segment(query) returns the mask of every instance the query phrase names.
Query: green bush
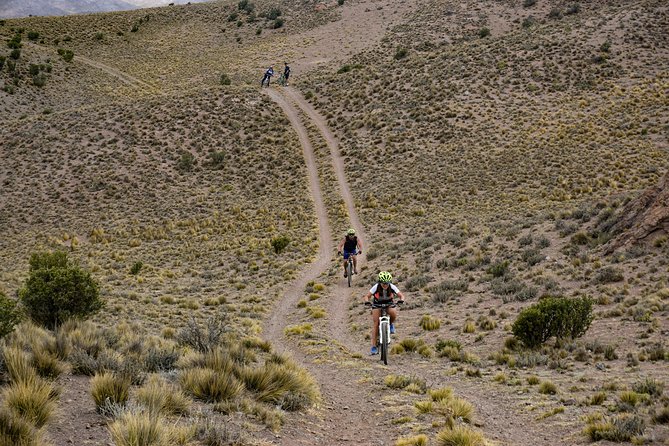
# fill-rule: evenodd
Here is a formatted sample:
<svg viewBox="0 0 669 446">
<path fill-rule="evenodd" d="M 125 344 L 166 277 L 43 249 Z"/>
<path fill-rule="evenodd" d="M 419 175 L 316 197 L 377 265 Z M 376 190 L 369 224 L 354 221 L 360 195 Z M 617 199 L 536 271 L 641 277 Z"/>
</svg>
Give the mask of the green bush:
<svg viewBox="0 0 669 446">
<path fill-rule="evenodd" d="M 266 15 L 267 19 L 272 20 L 274 20 L 278 18 L 282 14 L 280 9 L 278 8 L 272 8 Z"/>
<path fill-rule="evenodd" d="M 491 33 L 489 28 L 485 27 L 479 30 L 479 36 L 480 38 L 484 38 L 490 36 Z"/>
<path fill-rule="evenodd" d="M 276 254 L 280 254 L 288 245 L 290 241 L 290 240 L 287 236 L 283 235 L 272 238 L 271 242 L 271 246 L 272 246 Z"/>
<path fill-rule="evenodd" d="M 130 271 L 130 273 L 133 275 L 138 275 L 141 270 L 143 266 L 143 262 L 139 261 L 137 261 L 131 266 Z"/>
<path fill-rule="evenodd" d="M 0 69 L 1 71 L 4 66 L 6 59 L 6 57 L 4 56 L 0 56 Z"/>
<path fill-rule="evenodd" d="M 10 53 L 10 57 L 15 60 L 17 60 L 19 59 L 21 54 L 21 50 L 17 48 L 18 49 L 13 49 Z"/>
<path fill-rule="evenodd" d="M 398 47 L 394 56 L 395 61 L 396 60 L 399 60 L 404 58 L 408 55 L 408 51 L 407 49 L 402 47 Z"/>
<path fill-rule="evenodd" d="M 280 28 L 284 25 L 284 21 L 282 18 L 279 18 L 275 19 L 272 25 L 273 30 L 274 29 L 278 29 Z"/>
<path fill-rule="evenodd" d="M 586 297 L 570 299 L 559 297 L 547 297 L 536 304 L 522 310 L 512 327 L 513 334 L 527 346 L 532 348 L 540 345 L 553 336 L 559 339 L 564 338 L 575 338 L 584 334 L 592 321 L 592 300 Z"/>
<path fill-rule="evenodd" d="M 39 33 L 35 31 L 29 31 L 27 34 L 28 39 L 31 40 L 37 40 L 39 37 Z"/>
<path fill-rule="evenodd" d="M 20 322 L 21 318 L 20 313 L 17 309 L 17 305 L 15 301 L 7 297 L 0 291 L 0 339 L 11 333 L 16 325 Z"/>
<path fill-rule="evenodd" d="M 220 79 L 220 83 L 223 85 L 231 85 L 231 81 L 230 77 L 226 74 L 225 73 L 221 75 Z"/>
<path fill-rule="evenodd" d="M 67 62 L 71 62 L 73 60 L 74 56 L 74 52 L 71 50 L 60 48 L 57 51 L 59 55 L 63 58 L 63 60 Z"/>
<path fill-rule="evenodd" d="M 69 262 L 66 253 L 62 252 L 46 253 L 32 254 L 30 261 L 29 276 L 23 287 L 19 292 L 19 297 L 28 314 L 36 323 L 49 327 L 57 326 L 71 318 L 83 318 L 96 312 L 102 307 L 103 303 L 99 296 L 99 287 L 96 281 L 90 277 L 90 273 Z"/>
</svg>

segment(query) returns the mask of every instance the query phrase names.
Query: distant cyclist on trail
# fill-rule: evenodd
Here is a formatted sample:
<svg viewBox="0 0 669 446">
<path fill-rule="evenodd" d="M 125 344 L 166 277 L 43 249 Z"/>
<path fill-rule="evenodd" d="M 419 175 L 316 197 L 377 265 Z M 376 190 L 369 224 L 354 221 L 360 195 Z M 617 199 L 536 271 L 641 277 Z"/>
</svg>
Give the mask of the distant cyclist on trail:
<svg viewBox="0 0 669 446">
<path fill-rule="evenodd" d="M 262 80 L 261 81 L 261 87 L 264 86 L 265 80 L 267 81 L 267 87 L 269 87 L 271 78 L 274 74 L 273 66 L 270 66 L 266 71 Z"/>
<path fill-rule="evenodd" d="M 348 258 L 351 257 L 353 261 L 353 274 L 357 274 L 357 254 L 362 254 L 362 246 L 360 241 L 357 237 L 354 229 L 348 229 L 346 236 L 341 242 L 338 247 L 338 254 L 341 255 L 343 250 L 343 257 L 344 277 L 347 277 L 346 267 Z"/>
<path fill-rule="evenodd" d="M 372 304 L 387 303 L 392 303 L 396 297 L 401 301 L 405 301 L 405 297 L 392 282 L 392 275 L 386 271 L 381 271 L 378 276 L 378 281 L 367 293 L 363 298 L 365 302 L 369 302 L 372 297 L 373 299 Z M 379 328 L 379 321 L 381 309 L 372 309 L 372 318 L 373 322 L 372 326 L 371 341 L 372 345 L 370 355 L 374 355 L 378 354 L 377 339 Z M 390 318 L 390 333 L 394 335 L 395 331 L 394 323 L 397 318 L 398 312 L 397 308 L 389 307 L 387 311 Z"/>
<path fill-rule="evenodd" d="M 284 66 L 284 71 L 283 75 L 284 79 L 284 86 L 286 86 L 288 85 L 288 81 L 290 74 L 290 68 L 286 61 L 285 63 L 284 61 L 285 68 Z"/>
</svg>

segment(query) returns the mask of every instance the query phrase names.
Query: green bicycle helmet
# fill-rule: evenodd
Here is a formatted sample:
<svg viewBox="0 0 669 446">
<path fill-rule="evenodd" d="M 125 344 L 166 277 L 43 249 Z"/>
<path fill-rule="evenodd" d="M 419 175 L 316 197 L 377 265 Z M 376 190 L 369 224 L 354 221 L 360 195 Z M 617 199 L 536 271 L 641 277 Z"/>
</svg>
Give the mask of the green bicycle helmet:
<svg viewBox="0 0 669 446">
<path fill-rule="evenodd" d="M 392 276 L 389 272 L 385 271 L 383 271 L 379 273 L 378 278 L 379 282 L 384 283 L 391 283 L 392 281 Z"/>
<path fill-rule="evenodd" d="M 347 234 L 348 235 L 355 235 L 356 230 L 355 232 L 355 230 L 351 228 L 352 229 L 348 229 Z"/>
</svg>

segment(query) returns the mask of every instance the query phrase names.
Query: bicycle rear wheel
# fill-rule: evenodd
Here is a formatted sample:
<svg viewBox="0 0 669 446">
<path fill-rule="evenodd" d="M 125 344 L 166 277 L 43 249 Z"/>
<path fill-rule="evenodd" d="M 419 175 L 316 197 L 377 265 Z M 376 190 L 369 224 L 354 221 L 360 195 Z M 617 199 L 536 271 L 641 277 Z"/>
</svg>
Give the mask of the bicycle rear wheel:
<svg viewBox="0 0 669 446">
<path fill-rule="evenodd" d="M 386 366 L 388 363 L 388 347 L 389 341 L 388 339 L 389 327 L 387 322 L 383 322 L 380 326 L 380 349 L 381 359 Z"/>
<path fill-rule="evenodd" d="M 350 260 L 347 264 L 347 274 L 348 286 L 351 287 L 352 275 L 352 263 Z"/>
</svg>

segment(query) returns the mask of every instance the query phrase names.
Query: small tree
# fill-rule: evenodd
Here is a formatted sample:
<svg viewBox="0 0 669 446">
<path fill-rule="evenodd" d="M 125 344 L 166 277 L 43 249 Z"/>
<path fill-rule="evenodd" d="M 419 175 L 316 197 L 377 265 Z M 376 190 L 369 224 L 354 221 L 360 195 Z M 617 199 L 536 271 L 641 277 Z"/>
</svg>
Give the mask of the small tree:
<svg viewBox="0 0 669 446">
<path fill-rule="evenodd" d="M 44 252 L 31 255 L 29 276 L 23 287 L 19 292 L 19 297 L 28 314 L 36 323 L 48 327 L 58 326 L 70 318 L 84 318 L 98 311 L 104 305 L 99 296 L 99 286 L 89 273 L 68 261 L 66 252 Z"/>
<path fill-rule="evenodd" d="M 522 310 L 514 323 L 512 328 L 514 336 L 520 339 L 526 346 L 533 348 L 542 344 L 554 336 L 559 339 L 580 337 L 586 332 L 592 321 L 592 300 L 586 297 L 570 299 L 559 297 L 549 297 L 543 299 L 538 303 Z"/>
<path fill-rule="evenodd" d="M 287 236 L 283 235 L 282 236 L 278 236 L 273 238 L 272 237 L 271 244 L 276 254 L 280 254 L 288 245 L 290 241 L 290 240 Z"/>
<path fill-rule="evenodd" d="M 11 333 L 16 325 L 21 321 L 21 315 L 17 308 L 17 304 L 14 300 L 7 297 L 0 291 L 0 339 Z"/>
</svg>

